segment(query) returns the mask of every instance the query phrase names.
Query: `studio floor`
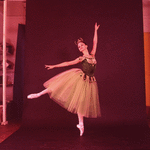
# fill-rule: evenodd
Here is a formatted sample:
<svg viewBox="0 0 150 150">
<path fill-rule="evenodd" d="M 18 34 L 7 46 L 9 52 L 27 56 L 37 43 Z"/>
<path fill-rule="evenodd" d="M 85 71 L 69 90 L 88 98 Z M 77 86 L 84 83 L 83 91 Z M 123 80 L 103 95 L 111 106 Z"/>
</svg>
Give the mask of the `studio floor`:
<svg viewBox="0 0 150 150">
<path fill-rule="evenodd" d="M 137 127 L 137 128 L 133 127 L 129 128 L 130 127 L 106 127 L 94 129 L 85 129 L 85 133 L 81 138 L 79 135 L 79 131 L 75 128 L 50 128 L 26 128 L 22 127 L 20 122 L 13 121 L 8 124 L 4 126 L 2 124 L 0 127 L 0 148 L 1 150 L 5 149 L 9 150 L 13 149 L 42 149 L 53 149 L 74 150 L 78 149 L 87 150 L 132 150 L 140 149 L 142 150 L 146 149 L 150 149 L 150 127 L 147 131 L 147 129 Z M 149 121 L 149 128 L 150 126 L 150 119 Z"/>
<path fill-rule="evenodd" d="M 9 121 L 7 125 L 0 125 L 0 143 L 1 143 L 6 139 L 20 128 L 21 124 L 21 122 L 19 121 L 10 121 L 10 123 Z"/>
</svg>

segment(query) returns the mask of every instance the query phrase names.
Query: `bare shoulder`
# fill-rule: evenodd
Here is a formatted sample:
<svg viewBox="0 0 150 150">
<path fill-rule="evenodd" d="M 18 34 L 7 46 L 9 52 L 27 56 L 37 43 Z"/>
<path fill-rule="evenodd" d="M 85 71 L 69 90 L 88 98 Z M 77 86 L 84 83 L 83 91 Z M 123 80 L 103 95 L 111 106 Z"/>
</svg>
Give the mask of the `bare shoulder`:
<svg viewBox="0 0 150 150">
<path fill-rule="evenodd" d="M 90 57 L 93 58 L 95 58 L 95 54 L 91 53 L 90 52 Z"/>
<path fill-rule="evenodd" d="M 78 58 L 80 62 L 81 62 L 86 58 L 82 56 L 78 57 L 77 60 Z"/>
</svg>

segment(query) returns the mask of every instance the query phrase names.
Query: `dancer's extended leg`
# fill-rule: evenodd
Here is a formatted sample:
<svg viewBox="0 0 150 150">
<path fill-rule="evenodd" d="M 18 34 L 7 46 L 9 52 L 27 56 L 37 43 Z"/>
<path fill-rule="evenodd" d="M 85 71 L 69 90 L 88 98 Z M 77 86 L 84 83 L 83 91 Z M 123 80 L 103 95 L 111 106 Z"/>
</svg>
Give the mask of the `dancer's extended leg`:
<svg viewBox="0 0 150 150">
<path fill-rule="evenodd" d="M 82 136 L 84 132 L 84 128 L 83 117 L 82 115 L 78 113 L 77 116 L 78 114 L 79 125 L 78 123 L 77 127 L 80 131 L 80 136 Z"/>
<path fill-rule="evenodd" d="M 37 98 L 49 92 L 48 91 L 47 89 L 44 90 L 38 93 L 31 94 L 27 96 L 28 99 L 32 99 Z"/>
</svg>

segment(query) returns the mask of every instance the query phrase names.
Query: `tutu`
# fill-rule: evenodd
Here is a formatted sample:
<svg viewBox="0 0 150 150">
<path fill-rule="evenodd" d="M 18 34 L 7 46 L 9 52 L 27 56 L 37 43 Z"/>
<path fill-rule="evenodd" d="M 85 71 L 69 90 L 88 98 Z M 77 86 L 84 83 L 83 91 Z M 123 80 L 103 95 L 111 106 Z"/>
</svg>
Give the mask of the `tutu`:
<svg viewBox="0 0 150 150">
<path fill-rule="evenodd" d="M 79 113 L 85 117 L 91 118 L 95 118 L 101 116 L 99 100 L 97 83 L 94 76 L 93 75 L 92 79 L 88 76 L 87 75 L 85 79 L 85 74 L 81 69 L 75 68 L 63 72 L 55 76 L 44 83 L 44 87 L 48 89 L 50 98 L 52 99 L 61 106 L 66 109 L 70 112 L 75 114 Z"/>
</svg>

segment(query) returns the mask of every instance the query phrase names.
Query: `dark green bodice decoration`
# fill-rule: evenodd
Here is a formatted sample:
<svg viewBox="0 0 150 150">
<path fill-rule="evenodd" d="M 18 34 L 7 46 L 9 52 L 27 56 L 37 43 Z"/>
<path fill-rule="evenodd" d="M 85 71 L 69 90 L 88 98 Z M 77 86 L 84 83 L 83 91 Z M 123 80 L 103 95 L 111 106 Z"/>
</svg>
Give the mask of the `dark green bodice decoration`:
<svg viewBox="0 0 150 150">
<path fill-rule="evenodd" d="M 84 79 L 86 79 L 86 76 L 89 76 L 90 81 L 93 79 L 91 79 L 94 75 L 94 73 L 96 68 L 96 64 L 89 63 L 87 60 L 88 59 L 84 59 L 82 62 L 82 70 L 85 74 Z"/>
</svg>

